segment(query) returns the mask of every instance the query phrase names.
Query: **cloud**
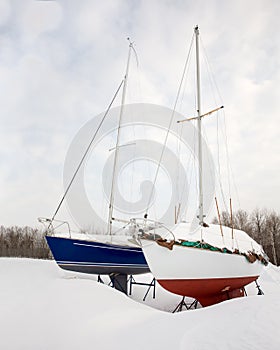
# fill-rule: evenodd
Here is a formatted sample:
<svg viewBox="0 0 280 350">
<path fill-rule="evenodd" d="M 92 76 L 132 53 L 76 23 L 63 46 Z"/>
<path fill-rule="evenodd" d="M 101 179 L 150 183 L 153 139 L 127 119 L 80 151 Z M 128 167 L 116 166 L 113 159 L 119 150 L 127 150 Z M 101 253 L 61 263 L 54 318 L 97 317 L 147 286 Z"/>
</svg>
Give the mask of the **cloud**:
<svg viewBox="0 0 280 350">
<path fill-rule="evenodd" d="M 60 4 L 56 1 L 47 2 L 37 1 L 25 1 L 25 3 L 20 14 L 19 19 L 22 33 L 22 37 L 26 45 L 31 44 L 43 33 L 50 32 L 56 29 L 59 25 L 61 21 L 62 17 L 62 9 Z"/>
<path fill-rule="evenodd" d="M 250 210 L 256 207 L 269 207 L 280 210 L 277 194 L 280 146 L 277 126 L 278 122 L 279 99 L 278 95 L 280 51 L 278 36 L 280 3 L 276 0 L 262 1 L 184 1 L 82 1 L 0 1 L 0 118 L 1 188 L 0 201 L 1 209 L 0 224 L 32 223 L 44 196 L 44 208 L 47 213 L 52 211 L 61 192 L 63 161 L 72 138 L 82 125 L 93 116 L 105 110 L 124 74 L 128 45 L 125 37 L 130 36 L 135 43 L 139 64 L 132 56 L 130 81 L 128 87 L 127 101 L 155 103 L 173 107 L 182 71 L 194 25 L 199 24 L 203 46 L 206 50 L 213 74 L 222 96 L 222 102 L 218 94 L 213 98 L 207 81 L 203 81 L 203 110 L 211 109 L 221 102 L 225 105 L 227 133 L 232 168 L 239 193 L 241 207 Z M 211 117 L 205 123 L 209 142 L 215 147 L 216 119 Z M 178 110 L 185 115 L 192 115 L 195 108 L 195 91 Z M 188 78 L 193 81 L 193 71 L 189 70 Z M 193 85 L 187 85 L 186 92 L 193 89 Z M 9 197 L 13 201 L 6 206 Z"/>
</svg>

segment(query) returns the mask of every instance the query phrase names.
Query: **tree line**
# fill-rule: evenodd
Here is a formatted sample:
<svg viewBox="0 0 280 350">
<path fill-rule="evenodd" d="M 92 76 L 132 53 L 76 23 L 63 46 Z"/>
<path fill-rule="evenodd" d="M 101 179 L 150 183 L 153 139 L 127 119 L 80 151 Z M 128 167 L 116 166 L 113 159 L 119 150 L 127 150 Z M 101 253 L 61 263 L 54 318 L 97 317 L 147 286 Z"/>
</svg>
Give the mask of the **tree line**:
<svg viewBox="0 0 280 350">
<path fill-rule="evenodd" d="M 43 231 L 26 226 L 27 227 L 20 227 L 16 226 L 8 227 L 0 226 L 0 256 L 5 257 L 23 257 L 43 259 L 52 259 L 51 254 L 48 246 L 44 237 L 44 233 Z"/>
<path fill-rule="evenodd" d="M 280 265 L 280 216 L 274 211 L 269 211 L 265 209 L 255 209 L 251 214 L 244 210 L 239 210 L 233 213 L 232 216 L 227 212 L 223 211 L 220 215 L 221 224 L 230 227 L 242 230 L 246 232 L 255 240 L 262 245 L 271 262 L 276 265 Z M 0 256 L 5 257 L 24 257 L 44 259 L 51 259 L 52 257 L 51 253 L 44 237 L 44 231 L 26 226 L 27 227 L 22 227 L 14 226 L 6 228 L 4 226 L 0 226 Z M 212 222 L 218 224 L 220 223 L 216 216 Z"/>
<path fill-rule="evenodd" d="M 220 214 L 220 218 L 221 224 L 230 227 L 245 231 L 247 233 L 256 241 L 261 244 L 265 252 L 269 256 L 270 262 L 276 265 L 280 265 L 280 215 L 274 211 L 270 211 L 265 209 L 255 209 L 251 214 L 246 211 L 242 209 L 232 213 L 232 219 L 230 213 L 224 211 Z M 219 221 L 217 217 L 214 217 L 213 223 L 219 224 Z"/>
</svg>

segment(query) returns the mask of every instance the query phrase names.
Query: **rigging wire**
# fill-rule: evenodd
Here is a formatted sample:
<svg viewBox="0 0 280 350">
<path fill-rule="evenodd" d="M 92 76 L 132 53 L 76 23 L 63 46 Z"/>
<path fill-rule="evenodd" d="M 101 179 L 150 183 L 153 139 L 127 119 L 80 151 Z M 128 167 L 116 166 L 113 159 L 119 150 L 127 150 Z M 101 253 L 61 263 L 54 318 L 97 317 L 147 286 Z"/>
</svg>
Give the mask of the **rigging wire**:
<svg viewBox="0 0 280 350">
<path fill-rule="evenodd" d="M 189 189 L 191 189 L 192 187 L 191 185 L 193 181 L 193 173 L 195 168 L 194 159 L 194 153 L 190 152 L 189 153 L 188 159 L 186 163 L 186 168 L 188 172 L 188 173 L 185 174 L 185 178 L 183 187 L 181 193 L 180 191 L 180 195 L 179 202 L 182 203 L 183 201 L 183 197 L 186 196 L 185 199 L 185 203 L 188 203 L 189 199 L 189 198 L 191 195 L 191 191 L 189 190 L 187 192 L 187 185 L 189 185 Z M 184 214 L 185 218 L 189 209 L 187 206 L 184 213 L 181 213 L 181 218 Z M 194 141 L 195 137 L 195 128 L 194 130 L 193 139 L 192 143 Z M 194 187 L 197 189 L 197 185 L 196 183 Z M 196 179 L 195 175 L 194 178 Z M 189 183 L 188 181 L 189 178 Z"/>
<path fill-rule="evenodd" d="M 140 66 L 137 52 L 133 44 L 132 47 L 132 51 L 134 55 L 136 63 L 136 73 L 137 71 L 136 77 L 137 85 L 136 90 L 139 96 L 140 102 L 142 99 L 142 93 L 141 84 L 140 77 L 141 79 L 140 70 Z M 133 191 L 135 179 L 135 162 L 133 160 L 132 162 L 131 164 L 132 168 L 130 179 L 130 203 L 134 202 L 133 201 L 133 197 L 134 191 Z M 132 136 L 133 134 L 132 140 L 136 140 L 136 136 L 134 120 L 134 111 L 132 108 L 131 116 L 131 120 Z M 136 149 L 134 146 L 132 149 L 132 159 L 135 160 Z"/>
<path fill-rule="evenodd" d="M 176 97 L 175 101 L 170 120 L 169 125 L 167 130 L 163 147 L 161 153 L 154 179 L 152 186 L 152 189 L 147 203 L 146 210 L 145 219 L 147 216 L 147 212 L 149 208 L 151 202 L 153 191 L 155 187 L 155 183 L 156 183 L 159 171 L 159 170 L 167 143 L 168 137 L 170 132 L 170 128 L 174 118 L 175 110 L 177 105 L 181 90 L 184 80 L 185 75 L 191 52 L 191 49 L 193 45 L 194 37 L 194 33 L 192 36 L 191 42 L 188 53 L 187 58 L 184 65 L 183 72 L 179 86 Z"/>
<path fill-rule="evenodd" d="M 179 166 L 182 162 L 184 158 L 183 156 L 182 158 L 182 140 L 183 128 L 183 124 L 179 123 L 177 123 L 177 133 L 179 136 L 177 139 L 177 170 L 176 189 L 177 201 L 179 206 L 181 206 L 183 195 L 185 192 L 186 185 L 187 181 L 187 175 L 185 172 L 183 179 L 183 191 L 179 191 L 179 181 L 180 179 Z M 180 104 L 178 106 L 178 111 L 181 111 L 182 109 L 184 97 L 186 94 L 187 84 L 188 80 L 187 78 L 189 74 L 190 68 L 190 60 L 189 60 L 185 75 L 184 84 L 182 91 Z M 183 213 L 178 209 L 177 217 L 177 221 L 182 218 Z M 190 55 L 192 55 L 193 46 L 192 44 Z M 188 201 L 188 194 L 186 200 L 185 198 L 185 203 L 189 202 Z M 187 168 L 185 169 L 188 169 L 188 165 Z M 189 164 L 189 162 L 186 163 Z"/>
<path fill-rule="evenodd" d="M 228 189 L 228 194 L 231 199 L 231 178 L 232 178 L 236 193 L 238 199 L 238 191 L 237 191 L 230 162 L 228 147 L 228 141 L 227 137 L 226 124 L 225 111 L 223 111 L 224 131 L 219 124 L 219 115 L 217 114 L 216 122 L 217 156 L 218 176 L 218 180 L 222 197 L 226 211 L 228 212 L 228 206 L 226 203 L 225 196 L 221 179 L 220 153 L 219 136 L 219 130 L 224 137 L 225 141 L 225 145 L 226 165 L 227 169 Z M 214 76 L 213 71 L 204 46 L 202 42 L 202 46 L 204 54 L 206 65 L 210 79 L 210 83 L 212 87 L 213 96 L 216 104 L 216 97 L 214 93 L 216 91 L 220 100 L 223 105 L 223 100 L 216 81 Z"/>
<path fill-rule="evenodd" d="M 223 111 L 224 126 L 224 130 L 225 131 L 221 130 L 225 139 L 226 152 L 227 164 L 227 170 L 228 174 L 227 178 L 229 179 L 228 188 L 229 186 L 229 194 L 231 197 L 231 190 L 230 177 L 232 177 L 232 179 L 235 190 L 237 197 L 238 202 L 239 202 L 239 198 L 238 193 L 236 186 L 232 168 L 231 165 L 228 148 L 227 128 L 226 125 L 225 111 Z M 215 87 L 215 91 L 216 90 L 221 101 L 223 101 L 222 97 L 213 73 L 206 51 L 203 45 L 202 45 L 207 64 L 207 68 L 208 67 L 211 74 L 212 79 L 212 83 Z"/>
<path fill-rule="evenodd" d="M 182 141 L 182 137 L 183 125 L 181 125 L 177 124 L 177 129 L 177 134 L 179 134 L 179 140 L 177 137 L 177 169 L 176 188 L 176 193 L 178 205 L 180 205 L 179 192 L 179 187 L 180 173 L 180 169 L 179 165 L 182 163 L 181 160 L 181 153 Z M 179 216 L 179 211 L 178 214 L 176 218 L 176 223 Z M 180 127 L 180 130 L 178 130 L 179 129 Z"/>
<path fill-rule="evenodd" d="M 95 140 L 96 136 L 102 125 L 109 112 L 109 111 L 121 88 L 124 82 L 124 78 L 119 85 L 113 97 L 104 114 L 87 148 L 80 162 L 79 163 L 77 168 L 68 185 L 57 208 L 50 221 L 48 228 L 49 229 L 62 204 L 63 203 L 68 192 L 73 182 L 77 175 L 77 174 L 81 167 L 90 149 L 94 140 Z"/>
</svg>

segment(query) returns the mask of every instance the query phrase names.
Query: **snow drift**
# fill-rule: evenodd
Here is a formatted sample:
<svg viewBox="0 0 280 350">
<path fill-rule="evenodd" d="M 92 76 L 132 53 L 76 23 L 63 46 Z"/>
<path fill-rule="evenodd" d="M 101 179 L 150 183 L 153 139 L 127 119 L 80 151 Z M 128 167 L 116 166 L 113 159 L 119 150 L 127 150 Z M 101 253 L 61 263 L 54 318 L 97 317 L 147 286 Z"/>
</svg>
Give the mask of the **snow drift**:
<svg viewBox="0 0 280 350">
<path fill-rule="evenodd" d="M 167 293 L 157 285 L 156 300 L 149 294 L 145 305 L 141 300 L 147 289 L 140 287 L 134 287 L 132 297 L 128 297 L 104 284 L 97 283 L 94 276 L 76 274 L 60 270 L 53 261 L 44 261 L 27 259 L 0 258 L 1 287 L 0 292 L 1 307 L 0 320 L 0 337 L 1 349 L 10 350 L 65 349 L 69 350 L 76 349 L 158 349 L 162 350 L 177 349 L 280 349 L 280 340 L 278 334 L 278 321 L 280 310 L 279 294 L 280 290 L 280 276 L 279 269 L 270 264 L 265 270 L 259 281 L 265 294 L 264 296 L 257 296 L 255 285 L 251 285 L 246 288 L 249 296 L 243 298 L 230 300 L 214 306 L 174 314 L 170 312 L 174 309 L 180 300 L 180 297 Z M 143 275 L 141 280 L 150 280 L 152 275 Z"/>
</svg>

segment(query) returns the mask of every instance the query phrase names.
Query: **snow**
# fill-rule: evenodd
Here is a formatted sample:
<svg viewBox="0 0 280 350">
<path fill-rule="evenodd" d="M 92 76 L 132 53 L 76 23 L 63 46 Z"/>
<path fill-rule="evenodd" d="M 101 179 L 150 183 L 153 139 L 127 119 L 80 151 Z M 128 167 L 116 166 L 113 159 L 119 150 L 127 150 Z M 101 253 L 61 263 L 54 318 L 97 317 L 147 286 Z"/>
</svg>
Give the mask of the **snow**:
<svg viewBox="0 0 280 350">
<path fill-rule="evenodd" d="M 216 247 L 222 248 L 226 247 L 230 250 L 238 249 L 239 251 L 245 253 L 249 251 L 253 251 L 258 254 L 263 254 L 263 250 L 261 246 L 255 241 L 246 233 L 243 231 L 235 229 L 233 231 L 233 240 L 232 237 L 232 229 L 226 226 L 222 226 L 222 234 L 220 225 L 210 224 L 209 227 L 200 227 L 192 231 L 190 223 L 179 223 L 174 230 L 174 233 L 177 239 L 181 238 L 192 241 L 201 240 L 201 238 L 206 242 Z"/>
<path fill-rule="evenodd" d="M 278 335 L 278 320 L 280 312 L 280 269 L 270 264 L 265 268 L 259 282 L 265 295 L 261 296 L 256 295 L 256 288 L 253 284 L 247 287 L 248 297 L 230 300 L 210 307 L 176 313 L 171 312 L 179 302 L 181 298 L 165 291 L 157 285 L 155 301 L 150 290 L 146 302 L 141 301 L 148 287 L 134 286 L 131 298 L 111 288 L 105 284 L 97 283 L 94 276 L 67 272 L 59 269 L 54 261 L 47 261 L 28 259 L 0 258 L 0 276 L 1 280 L 0 297 L 1 302 L 0 323 L 0 339 L 1 349 L 9 350 L 66 349 L 135 349 L 158 349 L 162 350 L 179 349 L 266 349 L 275 350 L 280 348 L 280 339 Z M 134 277 L 138 281 L 150 281 L 153 277 L 149 274 Z"/>
<path fill-rule="evenodd" d="M 258 254 L 263 254 L 263 248 L 246 233 L 240 230 L 234 229 L 233 234 L 233 240 L 232 237 L 232 229 L 226 226 L 222 226 L 223 237 L 221 234 L 221 229 L 220 225 L 210 224 L 209 227 L 199 227 L 193 230 L 192 229 L 192 223 L 180 222 L 171 229 L 175 237 L 171 236 L 170 232 L 164 228 L 162 232 L 156 230 L 154 231 L 164 238 L 171 239 L 175 238 L 177 240 L 183 239 L 191 241 L 199 241 L 202 239 L 207 243 L 220 248 L 226 248 L 232 251 L 237 249 L 241 252 L 247 253 L 249 251 L 253 251 Z M 108 240 L 108 234 L 93 234 L 77 232 L 71 232 L 71 238 L 85 240 L 102 242 L 103 243 L 116 244 L 135 247 L 136 244 L 138 246 L 142 244 L 133 239 L 134 235 L 138 234 L 138 231 L 130 231 L 127 228 L 122 230 L 118 227 L 118 234 L 111 236 Z M 69 233 L 56 231 L 55 235 L 58 237 L 64 237 L 68 238 L 70 237 Z M 153 233 L 152 229 L 149 233 Z M 121 235 L 119 231 L 123 231 Z M 140 219 L 142 224 L 143 219 Z"/>
</svg>

